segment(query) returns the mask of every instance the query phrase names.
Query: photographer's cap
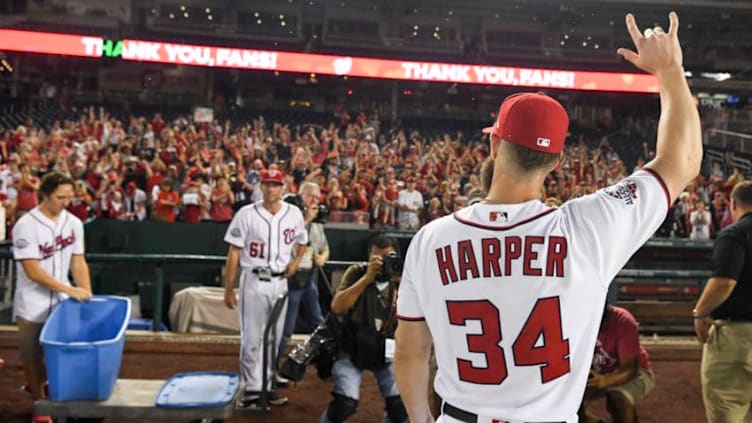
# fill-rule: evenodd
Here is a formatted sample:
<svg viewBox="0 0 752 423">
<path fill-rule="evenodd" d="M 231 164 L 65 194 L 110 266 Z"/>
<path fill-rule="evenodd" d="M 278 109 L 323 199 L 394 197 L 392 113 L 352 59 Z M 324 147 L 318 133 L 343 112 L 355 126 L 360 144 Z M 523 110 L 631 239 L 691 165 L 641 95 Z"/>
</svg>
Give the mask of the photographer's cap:
<svg viewBox="0 0 752 423">
<path fill-rule="evenodd" d="M 265 169 L 260 172 L 260 179 L 261 183 L 273 183 L 284 184 L 284 173 L 277 169 Z"/>
<path fill-rule="evenodd" d="M 500 107 L 497 119 L 492 127 L 483 128 L 483 133 L 496 135 L 504 140 L 535 151 L 557 154 L 562 151 L 569 124 L 568 114 L 559 102 L 543 93 L 520 93 L 509 96 L 503 102 Z"/>
</svg>

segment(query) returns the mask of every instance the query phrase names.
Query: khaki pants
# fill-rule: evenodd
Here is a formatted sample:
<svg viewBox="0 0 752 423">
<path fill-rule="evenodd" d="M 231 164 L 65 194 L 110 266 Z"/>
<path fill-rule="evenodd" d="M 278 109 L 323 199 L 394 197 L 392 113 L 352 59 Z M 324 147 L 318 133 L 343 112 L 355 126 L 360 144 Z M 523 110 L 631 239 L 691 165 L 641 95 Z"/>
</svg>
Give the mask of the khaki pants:
<svg viewBox="0 0 752 423">
<path fill-rule="evenodd" d="M 701 377 L 704 403 L 708 422 L 713 423 L 733 423 L 744 422 L 752 402 L 752 322 L 715 322 L 710 329 L 708 341 L 704 346 L 701 368 Z"/>
<path fill-rule="evenodd" d="M 655 386 L 655 377 L 653 371 L 640 368 L 636 376 L 629 381 L 621 385 L 611 387 L 605 389 L 605 392 L 616 391 L 624 395 L 631 404 L 636 406 L 636 403 L 644 398 L 652 391 Z"/>
</svg>

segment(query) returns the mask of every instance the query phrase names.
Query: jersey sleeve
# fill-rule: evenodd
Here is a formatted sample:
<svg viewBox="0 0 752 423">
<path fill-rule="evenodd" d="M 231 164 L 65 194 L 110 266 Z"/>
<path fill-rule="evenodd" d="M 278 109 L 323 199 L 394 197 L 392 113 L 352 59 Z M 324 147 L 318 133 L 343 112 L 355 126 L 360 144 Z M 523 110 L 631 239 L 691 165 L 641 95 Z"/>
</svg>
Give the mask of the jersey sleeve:
<svg viewBox="0 0 752 423">
<path fill-rule="evenodd" d="M 309 242 L 309 238 L 308 231 L 305 226 L 305 222 L 302 214 L 299 210 L 295 209 L 297 215 L 298 217 L 296 226 L 295 231 L 296 243 L 298 244 L 307 245 Z"/>
<path fill-rule="evenodd" d="M 84 255 L 85 251 L 84 243 L 84 231 L 83 224 L 80 220 L 76 219 L 73 226 L 74 233 L 75 239 L 72 252 L 75 255 Z"/>
<path fill-rule="evenodd" d="M 32 220 L 27 218 L 27 219 L 20 219 L 12 229 L 13 243 L 13 254 L 15 260 L 34 259 L 41 260 L 42 257 L 40 253 L 39 244 L 36 234 L 36 229 Z"/>
<path fill-rule="evenodd" d="M 224 241 L 229 244 L 239 248 L 243 248 L 246 237 L 247 227 L 244 223 L 244 217 L 247 213 L 247 209 L 242 209 L 234 215 L 224 237 Z"/>
<path fill-rule="evenodd" d="M 618 272 L 635 252 L 654 234 L 666 217 L 670 206 L 670 198 L 665 184 L 661 176 L 651 169 L 640 170 L 611 186 L 602 189 L 593 194 L 570 201 L 561 207 L 563 212 L 563 228 L 570 240 L 574 241 L 575 248 L 570 248 L 570 252 L 577 255 L 578 262 L 589 263 L 597 268 L 597 275 L 600 283 L 607 287 Z"/>
<path fill-rule="evenodd" d="M 421 231 L 412 240 L 406 254 L 401 281 L 399 287 L 397 305 L 397 317 L 402 320 L 415 321 L 425 319 L 423 311 L 419 301 L 415 276 L 420 273 L 420 264 L 419 259 L 420 255 Z"/>
</svg>

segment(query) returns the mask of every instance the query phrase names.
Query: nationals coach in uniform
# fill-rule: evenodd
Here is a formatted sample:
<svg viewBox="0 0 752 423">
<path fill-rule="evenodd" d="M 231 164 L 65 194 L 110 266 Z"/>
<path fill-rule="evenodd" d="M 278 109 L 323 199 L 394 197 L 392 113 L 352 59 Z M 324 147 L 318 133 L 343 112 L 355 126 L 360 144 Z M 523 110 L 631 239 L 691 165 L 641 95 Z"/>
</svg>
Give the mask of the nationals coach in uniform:
<svg viewBox="0 0 752 423">
<path fill-rule="evenodd" d="M 232 288 L 239 264 L 242 269 L 240 277 L 240 321 L 241 337 L 240 360 L 241 377 L 245 384 L 245 394 L 241 402 L 243 408 L 258 409 L 262 384 L 262 358 L 263 346 L 263 331 L 272 308 L 278 297 L 288 291 L 287 279 L 294 275 L 307 247 L 308 237 L 301 211 L 296 207 L 281 200 L 284 175 L 280 170 L 270 169 L 261 171 L 260 180 L 263 200 L 243 207 L 233 217 L 224 239 L 230 245 L 226 263 L 225 304 L 232 309 L 239 303 Z M 281 338 L 285 319 L 279 318 L 276 327 L 276 340 Z M 275 405 L 284 405 L 288 399 L 277 397 L 274 392 L 269 402 Z M 269 360 L 268 384 L 271 380 L 273 360 Z M 296 248 L 295 259 L 292 259 L 292 248 Z M 287 313 L 282 309 L 281 317 Z"/>
<path fill-rule="evenodd" d="M 66 210 L 74 195 L 74 182 L 68 177 L 53 171 L 42 178 L 38 194 L 42 202 L 18 220 L 12 231 L 14 257 L 17 262 L 17 286 L 14 296 L 13 311 L 19 330 L 20 352 L 29 389 L 35 400 L 44 397 L 43 385 L 46 377 L 42 348 L 38 340 L 44 323 L 56 305 L 68 296 L 80 301 L 88 300 L 92 296 L 89 269 L 84 257 L 84 233 L 82 221 Z M 68 278 L 70 271 L 77 286 L 72 286 Z M 36 416 L 35 421 L 46 421 L 45 416 Z"/>
<path fill-rule="evenodd" d="M 668 32 L 657 26 L 641 33 L 631 13 L 625 20 L 638 52 L 622 49 L 618 53 L 639 68 L 657 76 L 662 106 L 655 159 L 632 175 L 596 193 L 567 202 L 559 208 L 550 208 L 540 201 L 541 187 L 548 173 L 557 165 L 569 124 L 567 113 L 557 101 L 541 93 L 516 94 L 504 100 L 494 126 L 483 131 L 490 134 L 491 188 L 485 200 L 428 224 L 413 238 L 408 251 L 398 298 L 399 325 L 396 336 L 395 375 L 411 422 L 433 422 L 428 403 L 429 355 L 433 341 L 438 368 L 433 388 L 443 400 L 440 422 L 575 422 L 586 382 L 608 286 L 627 260 L 658 228 L 677 194 L 698 174 L 702 156 L 700 120 L 684 75 L 681 48 L 677 37 L 678 17 L 671 12 Z"/>
</svg>

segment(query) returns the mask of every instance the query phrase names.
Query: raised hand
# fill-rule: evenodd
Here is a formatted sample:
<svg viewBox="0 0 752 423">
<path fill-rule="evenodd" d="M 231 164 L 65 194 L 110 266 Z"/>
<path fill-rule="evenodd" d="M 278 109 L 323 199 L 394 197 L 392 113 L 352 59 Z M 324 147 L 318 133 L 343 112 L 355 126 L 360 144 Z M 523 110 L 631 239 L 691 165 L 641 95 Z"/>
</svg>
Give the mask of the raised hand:
<svg viewBox="0 0 752 423">
<path fill-rule="evenodd" d="M 658 76 L 663 72 L 681 69 L 683 59 L 682 50 L 678 38 L 679 19 L 675 12 L 670 12 L 669 17 L 670 25 L 667 33 L 659 26 L 648 28 L 641 32 L 632 13 L 626 15 L 626 26 L 636 48 L 637 52 L 624 48 L 617 49 L 617 53 L 640 69 Z"/>
</svg>

